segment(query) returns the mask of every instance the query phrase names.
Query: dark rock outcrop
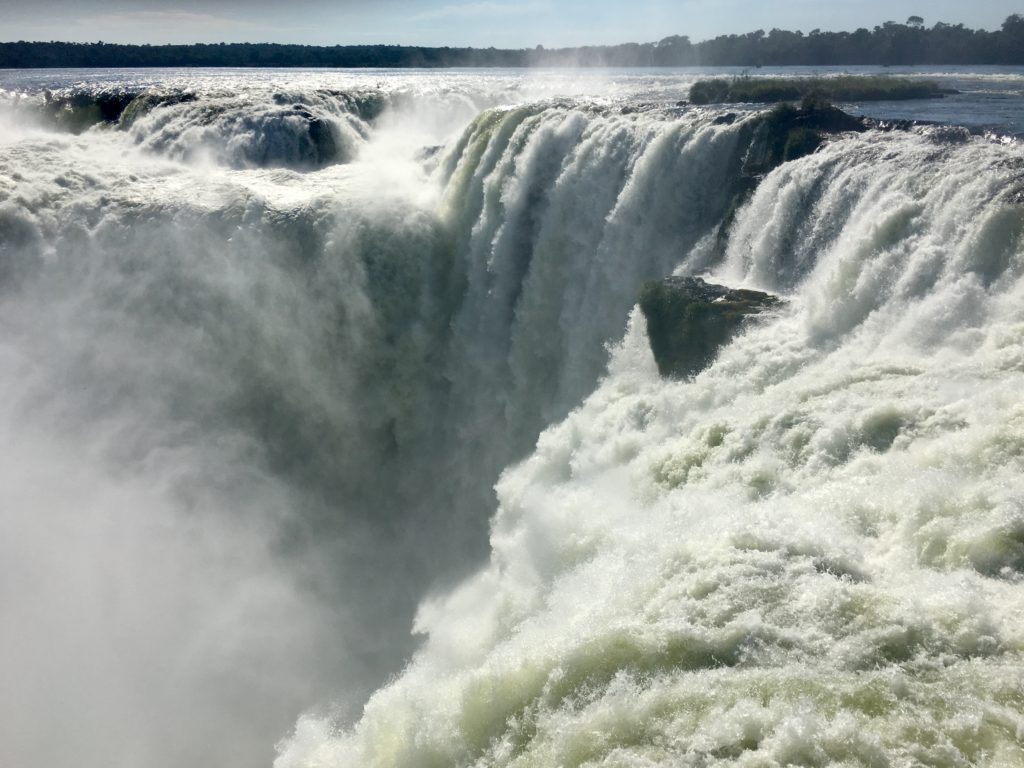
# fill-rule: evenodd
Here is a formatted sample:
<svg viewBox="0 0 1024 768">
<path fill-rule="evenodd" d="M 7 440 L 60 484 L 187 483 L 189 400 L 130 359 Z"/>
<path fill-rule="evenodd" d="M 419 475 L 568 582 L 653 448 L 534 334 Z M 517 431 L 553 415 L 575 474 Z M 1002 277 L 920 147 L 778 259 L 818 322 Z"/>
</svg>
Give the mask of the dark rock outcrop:
<svg viewBox="0 0 1024 768">
<path fill-rule="evenodd" d="M 647 283 L 642 290 L 639 305 L 646 319 L 649 342 L 661 375 L 676 378 L 693 376 L 708 366 L 721 348 L 753 317 L 783 303 L 778 297 L 754 290 L 734 289 L 708 283 L 698 277 L 670 277 L 663 280 Z"/>
<path fill-rule="evenodd" d="M 852 116 L 825 102 L 807 98 L 799 108 L 786 104 L 779 105 L 765 114 L 753 133 L 744 163 L 744 174 L 751 177 L 762 176 L 783 163 L 812 153 L 825 141 L 825 136 L 850 132 L 865 132 L 869 127 L 862 118 Z"/>
<path fill-rule="evenodd" d="M 55 94 L 47 90 L 44 94 L 43 114 L 59 128 L 77 134 L 82 132 L 95 125 L 103 123 L 115 124 L 128 106 L 135 98 L 136 94 L 127 91 L 109 90 L 94 92 L 76 92 Z"/>
<path fill-rule="evenodd" d="M 342 159 L 342 149 L 335 129 L 329 120 L 316 115 L 301 105 L 293 105 L 291 113 L 285 113 L 284 118 L 290 115 L 297 115 L 305 119 L 310 143 L 309 149 L 302 165 L 317 168 L 322 167 Z"/>
</svg>

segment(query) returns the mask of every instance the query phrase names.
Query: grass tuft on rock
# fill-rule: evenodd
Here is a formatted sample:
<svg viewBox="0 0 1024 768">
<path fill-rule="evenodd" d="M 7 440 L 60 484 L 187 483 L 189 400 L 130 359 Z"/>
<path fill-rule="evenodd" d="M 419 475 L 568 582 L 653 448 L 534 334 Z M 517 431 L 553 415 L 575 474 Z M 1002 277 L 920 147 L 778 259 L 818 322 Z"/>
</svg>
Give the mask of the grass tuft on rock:
<svg viewBox="0 0 1024 768">
<path fill-rule="evenodd" d="M 808 98 L 837 102 L 904 100 L 941 98 L 951 92 L 931 81 L 885 76 L 842 76 L 837 77 L 787 78 L 770 78 L 742 77 L 729 80 L 719 78 L 698 81 L 691 88 L 689 99 L 691 103 L 699 105 L 723 103 L 772 103 L 803 100 Z"/>
</svg>

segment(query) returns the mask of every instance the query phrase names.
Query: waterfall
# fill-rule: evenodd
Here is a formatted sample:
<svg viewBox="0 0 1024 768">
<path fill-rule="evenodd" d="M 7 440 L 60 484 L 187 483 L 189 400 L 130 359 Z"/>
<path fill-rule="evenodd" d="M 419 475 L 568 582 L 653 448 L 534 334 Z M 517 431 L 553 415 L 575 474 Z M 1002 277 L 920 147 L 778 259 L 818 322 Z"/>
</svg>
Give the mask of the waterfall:
<svg viewBox="0 0 1024 768">
<path fill-rule="evenodd" d="M 256 82 L 83 88 L 0 97 L 0 428 L 8 439 L 0 468 L 0 545 L 4 675 L 0 704 L 0 759 L 13 765 L 268 765 L 279 737 L 277 767 L 607 765 L 1012 765 L 1023 761 L 1024 525 L 1020 392 L 1024 341 L 1020 146 L 932 127 L 831 136 L 822 148 L 754 180 L 743 169 L 759 116 L 581 98 L 524 98 L 519 84 L 330 87 L 318 80 L 306 86 Z M 659 378 L 636 303 L 644 283 L 676 273 L 779 294 L 783 306 L 739 335 L 689 381 Z"/>
<path fill-rule="evenodd" d="M 277 766 L 346 765 L 419 766 L 848 764 L 1011 765 L 1023 760 L 1021 587 L 1024 562 L 1020 423 L 1024 214 L 1013 195 L 1021 169 L 1019 154 L 979 141 L 956 143 L 924 132 L 846 138 L 770 174 L 736 216 L 723 258 L 711 276 L 779 291 L 789 309 L 737 338 L 710 368 L 690 381 L 669 382 L 656 375 L 641 315 L 635 313 L 600 385 L 568 418 L 544 431 L 532 456 L 501 475 L 488 565 L 455 589 L 421 605 L 416 626 L 428 641 L 400 677 L 374 695 L 356 726 L 340 735 L 317 718 L 305 718 L 282 750 Z M 706 245 L 692 249 L 679 264 L 706 263 Z"/>
</svg>

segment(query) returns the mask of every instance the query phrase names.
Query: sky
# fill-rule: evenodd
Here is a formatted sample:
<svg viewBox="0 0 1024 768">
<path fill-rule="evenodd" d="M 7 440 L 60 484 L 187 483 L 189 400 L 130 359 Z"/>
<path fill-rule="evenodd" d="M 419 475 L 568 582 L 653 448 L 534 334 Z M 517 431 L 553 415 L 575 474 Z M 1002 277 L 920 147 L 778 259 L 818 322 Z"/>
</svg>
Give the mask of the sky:
<svg viewBox="0 0 1024 768">
<path fill-rule="evenodd" d="M 848 30 L 879 25 L 888 20 L 903 22 L 911 15 L 923 16 L 928 27 L 937 21 L 995 30 L 1010 13 L 1024 13 L 1024 0 L 979 0 L 971 3 L 947 0 L 585 0 L 0 0 L 0 41 L 27 40 L 97 41 L 126 43 L 273 42 L 321 45 L 386 43 L 443 46 L 548 47 L 654 41 L 678 33 L 697 41 L 720 35 L 777 27 L 792 30 Z"/>
</svg>

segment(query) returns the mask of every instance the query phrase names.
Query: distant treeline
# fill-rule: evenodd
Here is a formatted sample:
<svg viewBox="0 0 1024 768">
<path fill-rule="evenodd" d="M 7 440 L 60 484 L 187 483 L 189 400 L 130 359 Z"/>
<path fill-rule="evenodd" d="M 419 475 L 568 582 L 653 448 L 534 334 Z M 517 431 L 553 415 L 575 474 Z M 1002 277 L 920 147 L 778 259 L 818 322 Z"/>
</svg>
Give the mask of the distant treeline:
<svg viewBox="0 0 1024 768">
<path fill-rule="evenodd" d="M 1024 15 L 1013 14 L 996 31 L 976 30 L 940 22 L 928 28 L 921 17 L 911 16 L 906 23 L 888 22 L 871 30 L 862 28 L 852 32 L 792 32 L 776 29 L 720 37 L 694 44 L 685 36 L 671 36 L 656 43 L 552 49 L 439 48 L 381 45 L 337 46 L 330 47 L 256 43 L 175 45 L 126 45 L 101 43 L 23 42 L 0 43 L 0 68 L 77 67 L 377 67 L 381 68 L 432 67 L 620 66 L 627 67 L 687 66 L 880 65 L 943 64 L 1024 64 Z"/>
</svg>

